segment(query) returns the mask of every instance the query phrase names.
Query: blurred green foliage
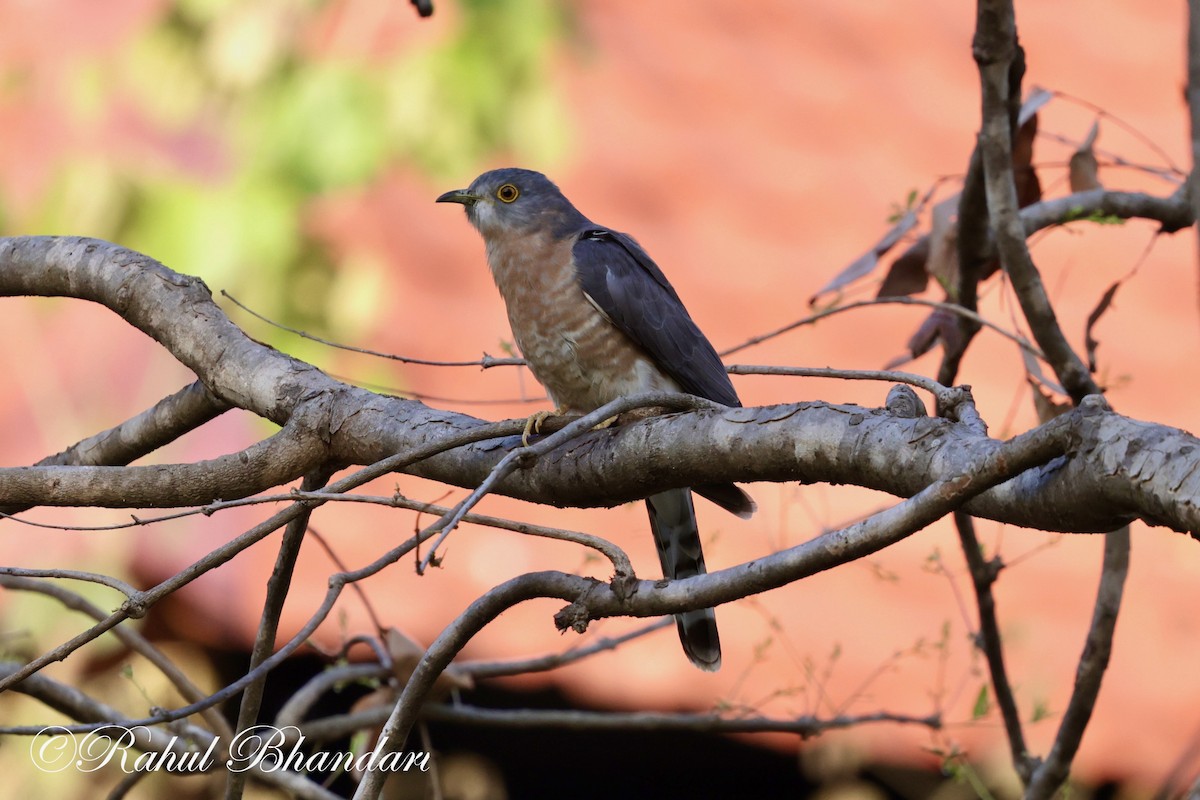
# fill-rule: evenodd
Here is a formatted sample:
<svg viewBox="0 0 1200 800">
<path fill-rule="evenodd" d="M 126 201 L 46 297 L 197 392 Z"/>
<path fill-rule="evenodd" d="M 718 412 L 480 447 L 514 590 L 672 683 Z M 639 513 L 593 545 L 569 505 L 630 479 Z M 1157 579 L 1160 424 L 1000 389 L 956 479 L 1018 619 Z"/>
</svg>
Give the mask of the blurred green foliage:
<svg viewBox="0 0 1200 800">
<path fill-rule="evenodd" d="M 20 218 L 0 213 L 4 234 L 55 233 L 99 236 L 152 255 L 178 271 L 199 275 L 216 288 L 227 288 L 261 313 L 313 330 L 328 329 L 331 318 L 360 318 L 369 308 L 330 310 L 332 300 L 370 302 L 371 286 L 338 286 L 364 270 L 339 270 L 305 224 L 306 213 L 319 198 L 366 187 L 396 169 L 462 183 L 493 152 L 544 163 L 563 156 L 569 139 L 564 109 L 550 76 L 570 26 L 566 8 L 555 0 L 464 0 L 452 9 L 442 0 L 433 21 L 422 21 L 408 4 L 392 0 L 407 12 L 396 30 L 359 31 L 370 52 L 313 46 L 316 22 L 357 3 L 319 0 L 178 0 L 116 52 L 85 63 L 70 76 L 67 117 L 85 123 L 119 114 L 137 121 L 128 141 L 67 150 L 57 155 L 53 187 Z M 0 210 L 17 207 L 0 181 Z"/>
</svg>

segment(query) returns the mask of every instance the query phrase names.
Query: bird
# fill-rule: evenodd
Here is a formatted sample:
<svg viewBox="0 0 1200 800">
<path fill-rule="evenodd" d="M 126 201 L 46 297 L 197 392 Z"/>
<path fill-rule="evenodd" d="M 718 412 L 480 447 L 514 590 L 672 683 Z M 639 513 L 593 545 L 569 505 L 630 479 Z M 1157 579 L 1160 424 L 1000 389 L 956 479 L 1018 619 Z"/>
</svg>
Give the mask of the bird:
<svg viewBox="0 0 1200 800">
<path fill-rule="evenodd" d="M 673 286 L 644 249 L 628 234 L 591 222 L 546 175 L 528 169 L 504 168 L 484 172 L 465 189 L 445 192 L 435 202 L 463 204 L 468 221 L 483 237 L 489 269 L 505 303 L 513 337 L 535 378 L 544 386 L 558 414 L 589 412 L 623 396 L 656 391 L 687 393 L 736 408 L 742 405 L 719 355 L 689 315 Z M 667 490 L 644 499 L 664 576 L 672 581 L 706 573 L 693 501 L 693 490 L 741 518 L 748 518 L 756 509 L 754 501 L 738 486 L 722 483 Z M 714 609 L 707 608 L 675 615 L 681 645 L 690 662 L 704 671 L 717 671 L 722 659 Z M 530 418 L 532 424 L 549 415 L 542 413 Z"/>
</svg>

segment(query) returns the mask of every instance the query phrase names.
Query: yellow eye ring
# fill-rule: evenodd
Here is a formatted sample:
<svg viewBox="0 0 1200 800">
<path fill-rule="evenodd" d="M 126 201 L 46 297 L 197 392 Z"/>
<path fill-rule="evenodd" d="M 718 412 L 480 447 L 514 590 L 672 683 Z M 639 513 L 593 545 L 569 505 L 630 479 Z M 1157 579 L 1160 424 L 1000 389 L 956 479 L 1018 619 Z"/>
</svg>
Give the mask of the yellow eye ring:
<svg viewBox="0 0 1200 800">
<path fill-rule="evenodd" d="M 519 197 L 520 193 L 518 189 L 514 184 L 506 183 L 499 187 L 496 192 L 496 197 L 501 201 L 507 204 L 514 202 Z"/>
</svg>

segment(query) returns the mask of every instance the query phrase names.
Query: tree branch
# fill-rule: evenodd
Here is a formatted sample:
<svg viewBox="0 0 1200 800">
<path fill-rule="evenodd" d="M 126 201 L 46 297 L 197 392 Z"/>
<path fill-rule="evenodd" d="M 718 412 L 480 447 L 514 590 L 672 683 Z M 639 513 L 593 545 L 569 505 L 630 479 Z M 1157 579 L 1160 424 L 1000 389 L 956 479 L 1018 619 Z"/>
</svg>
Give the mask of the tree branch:
<svg viewBox="0 0 1200 800">
<path fill-rule="evenodd" d="M 143 657 L 163 674 L 185 700 L 195 702 L 201 700 L 205 695 L 166 655 L 134 628 L 127 626 L 118 626 L 113 631 L 113 635 L 128 648 Z M 96 620 L 103 620 L 108 614 L 78 594 L 58 585 L 23 577 L 0 575 L 0 585 L 11 590 L 33 592 L 54 598 L 65 607 L 82 613 Z M 207 709 L 202 715 L 213 731 L 228 741 L 232 739 L 233 732 L 223 715 L 213 709 Z"/>
<path fill-rule="evenodd" d="M 37 466 L 0 469 L 0 481 L 4 486 L 0 500 L 7 505 L 32 506 L 85 506 L 138 508 L 205 504 L 217 499 L 243 497 L 293 480 L 324 462 L 328 456 L 325 433 L 329 425 L 320 403 L 306 403 L 301 411 L 293 415 L 279 432 L 239 452 L 195 463 L 142 466 Z"/>
<path fill-rule="evenodd" d="M 97 728 L 116 728 L 119 739 L 112 746 L 131 746 L 143 752 L 175 753 L 181 763 L 194 763 L 185 758 L 188 754 L 187 741 L 196 741 L 202 752 L 212 741 L 214 734 L 195 726 L 185 726 L 180 735 L 173 730 L 164 730 L 138 725 L 117 710 L 72 687 L 41 675 L 35 675 L 20 683 L 15 689 L 74 719 L 94 721 Z M 303 775 L 289 770 L 271 769 L 269 763 L 246 765 L 258 780 L 286 791 L 303 800 L 338 800 L 338 796 L 316 784 Z M 0 662 L 0 676 L 9 676 L 19 667 L 15 664 Z M 213 759 L 212 769 L 223 766 L 223 762 Z M 34 735 L 45 735 L 43 728 L 33 731 Z M 68 729 L 61 725 L 57 730 L 65 734 Z"/>
<path fill-rule="evenodd" d="M 477 419 L 343 385 L 309 366 L 249 339 L 226 319 L 199 282 L 179 276 L 143 256 L 94 240 L 30 238 L 0 240 L 0 294 L 35 293 L 85 297 L 104 301 L 158 339 L 225 401 L 285 424 L 300 415 L 290 430 L 305 431 L 305 442 L 271 441 L 294 459 L 282 469 L 227 456 L 226 470 L 173 471 L 164 467 L 42 467 L 18 469 L 62 472 L 0 472 L 0 503 L 175 506 L 248 495 L 265 484 L 298 475 L 320 462 L 374 464 L 397 452 L 437 453 L 403 467 L 412 474 L 459 486 L 477 488 L 514 445 L 516 438 L 450 446 L 498 430 Z M 672 487 L 727 481 L 822 481 L 867 486 L 905 497 L 999 446 L 976 431 L 939 420 L 897 418 L 878 410 L 810 403 L 755 409 L 734 409 L 669 415 L 588 434 L 561 446 L 496 484 L 495 492 L 536 502 L 581 506 L 614 505 Z M 1197 496 L 1200 451 L 1193 438 L 1171 429 L 1100 415 L 1071 460 L 1002 486 L 973 502 L 970 513 L 1023 526 L 1066 531 L 1112 530 L 1135 516 L 1182 531 L 1200 530 Z M 137 480 L 112 477 L 122 469 L 141 470 Z M 100 487 L 127 489 L 125 497 L 105 496 Z M 1087 470 L 1099 461 L 1108 469 Z"/>
<path fill-rule="evenodd" d="M 312 507 L 305 505 L 303 512 L 291 520 L 287 525 L 278 550 L 275 566 L 267 583 L 267 592 L 254 644 L 251 653 L 248 671 L 253 672 L 274 652 L 280 617 L 290 588 L 295 565 L 311 518 Z M 235 727 L 240 732 L 252 728 L 257 721 L 266 687 L 267 673 L 263 672 L 260 678 L 250 683 L 244 690 Z M 244 772 L 232 770 L 227 775 L 225 793 L 226 800 L 240 800 L 244 792 L 246 777 Z M 318 469 L 304 476 L 301 491 L 315 491 L 324 486 L 330 476 L 328 470 Z"/>
<path fill-rule="evenodd" d="M 1004 565 L 997 556 L 985 562 L 979 541 L 975 534 L 973 520 L 969 515 L 956 511 L 954 520 L 971 577 L 979 614 L 979 632 L 976 646 L 984 653 L 1011 750 L 1013 763 L 1023 783 L 1028 783 L 1036 763 L 1028 751 L 1015 698 L 1007 675 L 1002 639 L 996 614 L 994 596 L 991 589 Z"/>
<path fill-rule="evenodd" d="M 1092 714 L 1111 653 L 1113 636 L 1123 592 L 1124 578 L 1129 566 L 1129 529 L 1125 528 L 1106 535 L 1102 572 L 1092 619 L 1078 667 L 1072 694 L 1050 751 L 1045 760 L 1034 772 L 1026 790 L 1026 799 L 1051 798 L 1068 777 L 1070 768 Z"/>
<path fill-rule="evenodd" d="M 910 499 L 850 527 L 739 566 L 669 583 L 661 589 L 652 583 L 606 585 L 557 572 L 531 573 L 509 580 L 480 597 L 432 643 L 401 694 L 381 734 L 376 756 L 402 746 L 434 681 L 468 641 L 507 608 L 534 597 L 555 597 L 572 602 L 555 616 L 558 627 L 584 630 L 590 620 L 610 616 L 651 616 L 713 606 L 778 587 L 875 552 L 920 530 L 983 490 L 1064 452 L 1079 420 L 1093 411 L 1085 407 L 1065 414 L 1037 431 L 1018 436 L 965 472 L 940 480 Z M 384 775 L 376 770 L 366 774 L 355 798 L 377 797 Z"/>
<path fill-rule="evenodd" d="M 1026 243 L 1026 231 L 1018 214 L 1016 189 L 1012 171 L 1009 77 L 1018 49 L 1013 0 L 979 0 L 974 54 L 980 73 L 983 100 L 981 144 L 990 218 L 1001 260 L 1032 332 L 1062 384 L 1077 405 L 1099 391 L 1084 363 L 1070 346 L 1062 332 Z M 1130 539 L 1127 525 L 1107 534 L 1100 583 L 1084 650 L 1079 663 L 1074 691 L 1046 762 L 1036 768 L 1026 790 L 1026 798 L 1050 797 L 1066 778 L 1084 729 L 1089 722 L 1107 665 L 1129 559 Z M 1023 758 L 1016 767 L 1028 764 Z"/>
<path fill-rule="evenodd" d="M 201 382 L 194 382 L 160 401 L 152 407 L 115 427 L 78 442 L 61 452 L 38 461 L 36 466 L 71 465 L 124 465 L 146 455 L 215 418 L 230 407 L 217 398 Z M 0 514 L 16 515 L 28 507 L 14 506 L 0 507 Z"/>
</svg>

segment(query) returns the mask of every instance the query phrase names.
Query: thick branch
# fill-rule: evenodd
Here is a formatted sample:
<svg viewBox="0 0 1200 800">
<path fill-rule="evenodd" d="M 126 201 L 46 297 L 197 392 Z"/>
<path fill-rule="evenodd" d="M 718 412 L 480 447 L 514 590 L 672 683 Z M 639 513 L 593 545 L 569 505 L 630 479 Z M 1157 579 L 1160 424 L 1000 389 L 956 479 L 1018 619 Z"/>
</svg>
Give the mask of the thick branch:
<svg viewBox="0 0 1200 800">
<path fill-rule="evenodd" d="M 1101 188 L 1071 194 L 1032 204 L 1021 209 L 1019 216 L 1026 236 L 1051 226 L 1089 219 L 1145 219 L 1160 222 L 1162 233 L 1174 233 L 1191 225 L 1195 218 L 1194 213 L 1183 190 L 1164 197 L 1144 193 L 1109 190 Z"/>
<path fill-rule="evenodd" d="M 1009 79 L 1018 51 L 1015 15 L 1012 0 L 979 0 L 975 44 L 975 55 L 981 77 L 983 125 L 981 141 L 990 216 L 1001 260 L 1036 341 L 1045 353 L 1058 378 L 1076 404 L 1100 392 L 1085 365 L 1070 346 L 1061 329 L 1026 244 L 1026 231 L 1019 217 L 1016 188 L 1011 166 L 1012 142 L 1004 101 L 1013 102 Z M 1107 665 L 1129 561 L 1130 537 L 1127 525 L 1107 534 L 1100 582 L 1093 615 L 1068 708 L 1046 761 L 1034 770 L 1025 795 L 1032 800 L 1052 796 L 1066 778 L 1085 729 L 1091 717 Z M 1022 758 L 1017 767 L 1027 767 L 1030 763 Z"/>
<path fill-rule="evenodd" d="M 369 465 L 397 452 L 436 451 L 488 424 L 477 419 L 344 385 L 311 367 L 247 338 L 216 307 L 201 283 L 177 275 L 143 256 L 91 239 L 0 239 L 0 294 L 58 294 L 102 300 L 155 336 L 225 401 L 284 424 L 298 412 L 309 421 L 292 425 L 300 442 L 281 431 L 277 445 L 295 456 L 268 472 L 256 469 L 258 458 L 227 457 L 228 472 L 215 473 L 207 461 L 194 471 L 172 471 L 172 467 L 63 467 L 0 471 L 0 503 L 174 507 L 249 495 L 274 482 L 290 481 L 321 461 Z M 805 403 L 754 409 L 735 409 L 671 415 L 583 435 L 500 481 L 494 491 L 536 502 L 581 506 L 614 505 L 672 487 L 733 480 L 827 482 L 868 486 L 906 498 L 1001 446 L 967 426 L 936 419 L 907 419 L 860 407 Z M 1180 431 L 1100 412 L 1089 417 L 1071 457 L 1024 475 L 974 500 L 970 513 L 1026 527 L 1065 531 L 1109 531 L 1137 517 L 1181 531 L 1200 531 L 1200 441 Z M 406 467 L 407 471 L 456 486 L 477 487 L 518 440 L 512 436 L 455 448 Z"/>
<path fill-rule="evenodd" d="M 61 452 L 37 462 L 37 466 L 60 465 L 125 465 L 152 452 L 213 419 L 228 409 L 228 405 L 214 396 L 202 383 L 194 382 L 163 399 L 147 410 L 110 429 L 83 440 Z"/>
<path fill-rule="evenodd" d="M 1010 68 L 1017 56 L 1016 28 L 1011 3 L 1003 0 L 980 0 L 974 48 L 981 76 L 983 117 L 979 146 L 982 157 L 989 215 L 1000 258 L 1036 341 L 1045 353 L 1061 382 L 1076 403 L 1088 394 L 1097 392 L 1085 365 L 1070 346 L 1062 332 L 1038 271 L 1033 263 L 1026 245 L 1026 231 L 1019 214 L 1019 205 L 1012 169 L 1012 145 Z"/>
<path fill-rule="evenodd" d="M 583 631 L 590 620 L 611 616 L 648 616 L 713 606 L 772 589 L 873 553 L 922 529 L 987 488 L 1064 452 L 1075 428 L 1090 411 L 1084 407 L 1063 415 L 1038 431 L 1020 435 L 989 456 L 972 464 L 970 469 L 938 481 L 914 497 L 847 528 L 739 566 L 669 583 L 661 588 L 648 581 L 610 585 L 553 572 L 540 572 L 517 577 L 494 588 L 477 600 L 433 642 L 404 689 L 382 733 L 377 753 L 402 746 L 423 702 L 435 680 L 468 641 L 507 608 L 534 597 L 554 597 L 574 601 L 556 616 L 556 625 Z M 355 798 L 375 798 L 384 778 L 379 771 L 368 772 Z"/>
<path fill-rule="evenodd" d="M 0 501 L 5 506 L 65 505 L 133 508 L 196 505 L 253 494 L 290 481 L 325 462 L 328 457 L 324 432 L 328 427 L 328 420 L 310 418 L 320 412 L 319 404 L 306 404 L 305 413 L 293 415 L 284 428 L 272 436 L 239 452 L 190 464 L 131 466 L 37 466 L 0 469 L 0 480 L 4 485 Z"/>
</svg>

